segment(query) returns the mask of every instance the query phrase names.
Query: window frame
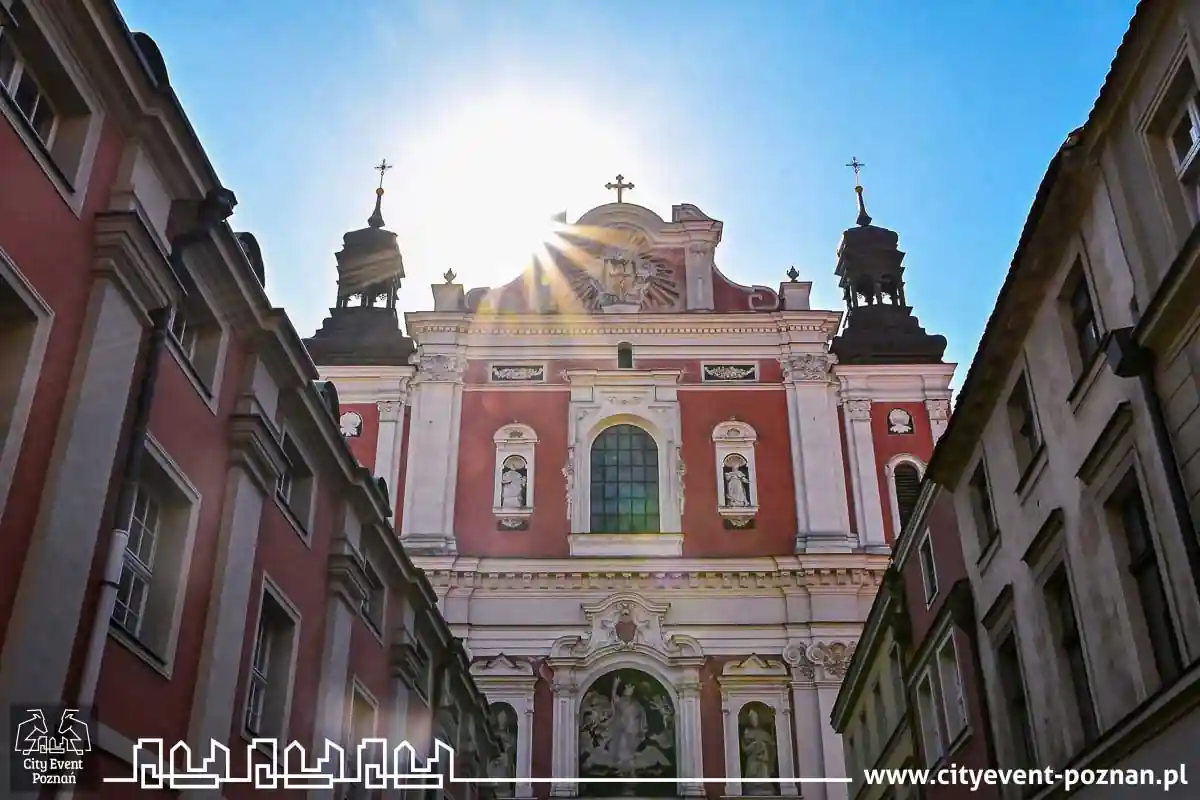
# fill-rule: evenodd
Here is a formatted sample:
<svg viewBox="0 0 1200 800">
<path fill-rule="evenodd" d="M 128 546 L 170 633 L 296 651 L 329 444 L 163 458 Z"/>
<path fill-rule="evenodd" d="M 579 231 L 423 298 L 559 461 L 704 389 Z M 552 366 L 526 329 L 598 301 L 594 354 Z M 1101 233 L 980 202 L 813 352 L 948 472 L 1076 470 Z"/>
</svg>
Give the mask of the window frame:
<svg viewBox="0 0 1200 800">
<path fill-rule="evenodd" d="M 1025 679 L 1023 661 L 1020 650 L 1020 639 L 1014 626 L 1010 626 L 996 638 L 994 653 L 1000 704 L 1003 713 L 1001 735 L 1008 751 L 1005 755 L 1006 765 L 1012 768 L 1032 768 L 1039 757 L 1036 734 L 1030 709 L 1028 683 Z M 1013 703 L 1016 698 L 1020 700 L 1018 710 L 1023 718 L 1015 722 Z M 1012 653 L 1013 664 L 1006 664 L 1008 650 Z"/>
<path fill-rule="evenodd" d="M 19 3 L 8 13 L 13 25 L 0 24 L 21 61 L 28 65 L 28 70 L 55 113 L 56 119 L 49 147 L 36 130 L 7 88 L 0 90 L 0 120 L 8 120 L 30 154 L 73 214 L 81 219 L 103 128 L 103 106 L 90 78 L 69 55 L 71 49 L 60 41 L 59 28 L 48 19 L 45 11 L 36 4 Z M 41 57 L 35 59 L 28 58 L 32 49 Z"/>
<path fill-rule="evenodd" d="M 360 611 L 364 621 L 376 636 L 382 640 L 386 626 L 388 594 L 386 583 L 370 558 L 364 555 L 363 562 L 364 574 L 368 582 L 367 592 L 360 607 Z M 378 605 L 378 611 L 371 610 L 374 605 Z"/>
<path fill-rule="evenodd" d="M 930 607 L 938 596 L 939 588 L 936 561 L 930 530 L 927 528 L 918 545 L 918 560 L 921 574 L 926 610 Z"/>
<path fill-rule="evenodd" d="M 29 316 L 29 323 L 32 327 L 27 336 L 28 340 L 24 347 L 25 362 L 9 385 L 13 388 L 12 401 L 7 418 L 7 425 L 0 428 L 0 519 L 4 513 L 34 404 L 35 396 L 41 377 L 50 336 L 55 320 L 54 311 L 4 249 L 0 246 L 0 290 L 11 292 L 17 304 L 24 307 Z"/>
<path fill-rule="evenodd" d="M 587 456 L 589 460 L 588 509 L 589 532 L 593 534 L 618 534 L 661 533 L 663 526 L 661 472 L 663 455 L 654 436 L 646 429 L 630 422 L 622 422 L 602 429 L 589 445 Z M 615 526 L 602 522 L 597 526 L 598 518 L 616 517 L 618 521 L 622 513 L 618 510 L 615 514 L 597 510 L 596 489 L 601 488 L 601 502 L 610 498 L 605 497 L 609 483 L 603 476 L 598 481 L 596 460 L 597 454 L 611 452 L 606 448 L 598 451 L 597 446 L 612 436 L 617 437 L 616 463 L 612 465 L 600 464 L 601 468 L 612 466 L 621 469 L 620 452 L 639 453 L 643 462 L 649 453 L 654 453 L 654 464 L 626 465 L 630 470 L 636 467 L 642 468 L 643 480 L 637 481 L 616 479 L 614 488 L 617 504 L 622 500 L 621 489 L 623 485 L 642 486 L 645 496 L 641 500 L 646 504 L 653 498 L 654 512 L 646 511 L 635 516 L 644 517 L 646 528 L 632 529 L 619 523 Z M 640 449 L 621 449 L 620 444 L 621 429 L 629 429 L 631 440 L 635 436 L 645 445 Z M 629 497 L 630 502 L 639 498 Z M 633 517 L 633 512 L 627 512 Z"/>
<path fill-rule="evenodd" d="M 900 453 L 890 458 L 885 467 L 886 481 L 889 494 L 891 516 L 893 525 L 893 538 L 898 541 L 904 529 L 905 524 L 900 513 L 900 505 L 899 494 L 896 479 L 896 472 L 899 467 L 905 464 L 912 466 L 916 471 L 918 477 L 917 494 L 914 500 L 914 513 L 920 496 L 921 484 L 924 479 L 926 464 L 918 457 L 910 453 Z"/>
<path fill-rule="evenodd" d="M 302 629 L 302 617 L 300 611 L 270 576 L 264 572 L 262 576 L 258 608 L 248 660 L 245 665 L 246 682 L 243 699 L 241 728 L 243 737 L 250 741 L 262 738 L 286 740 L 290 721 L 298 652 Z M 274 632 L 286 636 L 288 641 L 273 653 L 266 664 L 262 665 L 267 671 L 254 676 L 258 663 L 259 644 L 267 630 L 264 624 L 268 615 L 279 614 L 274 622 L 286 622 L 288 630 Z M 253 699 L 252 691 L 256 676 L 263 679 L 257 683 L 263 688 L 263 707 L 259 714 L 259 730 L 254 730 L 249 726 Z M 269 701 L 276 706 L 269 710 L 278 717 L 270 723 L 278 730 L 263 729 L 262 722 L 268 711 L 266 705 Z M 270 692 L 273 686 L 279 694 L 271 696 Z M 271 643 L 270 647 L 275 649 L 278 643 Z"/>
<path fill-rule="evenodd" d="M 1010 437 L 1016 459 L 1020 478 L 1017 483 L 1023 485 L 1025 476 L 1030 472 L 1038 461 L 1045 444 L 1044 436 L 1041 430 L 1029 375 L 1028 368 L 1023 368 L 1012 385 L 1005 403 Z"/>
<path fill-rule="evenodd" d="M 289 461 L 277 479 L 274 493 L 276 504 L 283 512 L 297 534 L 307 544 L 311 544 L 318 494 L 317 477 L 310 458 L 294 430 L 285 424 L 280 437 L 280 446 Z M 292 497 L 299 485 L 306 495 L 302 502 Z"/>
<path fill-rule="evenodd" d="M 1064 560 L 1060 560 L 1049 569 L 1049 574 L 1041 584 L 1050 626 L 1050 631 L 1059 663 L 1065 670 L 1065 678 L 1070 684 L 1071 697 L 1074 705 L 1074 724 L 1078 725 L 1083 746 L 1088 746 L 1099 738 L 1101 732 L 1087 655 L 1086 645 L 1080 625 L 1069 568 Z"/>
<path fill-rule="evenodd" d="M 916 687 L 918 719 L 921 727 L 922 753 L 926 767 L 932 767 L 941 761 L 947 754 L 947 745 L 937 704 L 937 694 L 933 671 L 928 668 L 921 671 Z"/>
<path fill-rule="evenodd" d="M 135 554 L 131 556 L 127 542 L 122 564 L 122 582 L 128 568 L 135 569 L 146 582 L 140 607 L 139 624 L 132 630 L 116 617 L 116 603 L 108 619 L 108 635 L 146 664 L 168 679 L 172 676 L 189 581 L 191 563 L 203 499 L 199 491 L 151 433 L 147 433 L 137 483 L 155 497 L 159 506 L 159 528 L 154 544 L 153 564 L 139 564 Z"/>
<path fill-rule="evenodd" d="M 967 480 L 968 498 L 976 531 L 976 540 L 980 547 L 979 561 L 993 551 L 1002 536 L 1002 532 L 999 522 L 992 489 L 992 483 L 988 468 L 986 455 L 981 455 Z"/>
<path fill-rule="evenodd" d="M 60 115 L 42 82 L 38 79 L 37 71 L 23 54 L 11 35 L 6 35 L 7 28 L 0 19 L 0 54 L 6 46 L 12 63 L 8 76 L 0 74 L 0 91 L 4 93 L 13 106 L 23 117 L 38 140 L 47 151 L 52 151 L 54 139 L 59 127 Z M 36 95 L 33 117 L 22 106 L 18 96 L 23 84 L 26 80 L 34 87 Z M 35 117 L 42 103 L 49 107 L 51 112 L 50 129 L 45 135 L 39 130 Z"/>
</svg>

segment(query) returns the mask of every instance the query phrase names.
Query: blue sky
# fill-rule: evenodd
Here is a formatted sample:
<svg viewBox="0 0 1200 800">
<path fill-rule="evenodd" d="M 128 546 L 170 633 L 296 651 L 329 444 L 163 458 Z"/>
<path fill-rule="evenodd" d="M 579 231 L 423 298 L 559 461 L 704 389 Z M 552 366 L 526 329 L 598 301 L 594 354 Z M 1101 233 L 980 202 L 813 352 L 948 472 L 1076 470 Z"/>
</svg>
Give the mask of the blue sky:
<svg viewBox="0 0 1200 800">
<path fill-rule="evenodd" d="M 841 308 L 834 273 L 836 243 L 855 217 L 851 156 L 863 160 L 867 203 L 876 223 L 897 230 L 907 257 L 908 298 L 927 330 L 946 335 L 961 379 L 977 344 L 1044 168 L 1067 133 L 1085 119 L 1133 11 L 1135 0 L 1041 0 L 1037 2 L 839 2 L 743 0 L 626 1 L 308 0 L 118 0 L 129 24 L 159 42 L 178 94 L 225 184 L 239 195 L 234 227 L 256 233 L 267 261 L 268 291 L 306 337 L 319 325 L 334 297 L 334 255 L 346 230 L 361 227 L 370 213 L 380 157 L 398 165 L 388 176 L 385 219 L 399 237 L 408 275 L 399 301 L 405 311 L 432 307 L 429 285 L 453 268 L 468 286 L 503 284 L 516 275 L 522 255 L 531 251 L 540 221 L 565 207 L 571 219 L 612 198 L 603 185 L 620 171 L 637 186 L 627 197 L 669 217 L 671 203 L 691 202 L 726 224 L 716 263 L 739 283 L 777 285 L 792 264 L 813 284 L 815 305 Z"/>
</svg>

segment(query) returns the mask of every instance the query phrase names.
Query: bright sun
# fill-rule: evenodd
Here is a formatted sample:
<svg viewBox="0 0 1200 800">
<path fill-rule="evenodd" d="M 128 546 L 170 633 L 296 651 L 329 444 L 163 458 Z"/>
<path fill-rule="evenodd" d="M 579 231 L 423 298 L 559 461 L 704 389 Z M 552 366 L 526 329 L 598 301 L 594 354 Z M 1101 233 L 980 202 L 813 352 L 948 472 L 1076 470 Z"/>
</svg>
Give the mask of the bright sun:
<svg viewBox="0 0 1200 800">
<path fill-rule="evenodd" d="M 427 271 L 453 269 L 466 286 L 484 285 L 497 286 L 512 279 L 551 232 L 550 217 L 568 208 L 573 216 L 602 200 L 595 191 L 632 149 L 628 135 L 569 99 L 537 99 L 511 90 L 462 104 L 429 122 L 424 136 L 408 144 L 395 179 L 404 184 L 404 249 L 410 277 L 424 283 Z"/>
</svg>

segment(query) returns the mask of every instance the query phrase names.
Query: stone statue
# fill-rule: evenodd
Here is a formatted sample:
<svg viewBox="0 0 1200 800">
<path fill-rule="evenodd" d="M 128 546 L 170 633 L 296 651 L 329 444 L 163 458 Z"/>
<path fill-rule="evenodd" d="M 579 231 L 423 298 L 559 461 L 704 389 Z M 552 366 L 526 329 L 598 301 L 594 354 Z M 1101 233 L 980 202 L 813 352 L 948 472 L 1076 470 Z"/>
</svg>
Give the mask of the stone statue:
<svg viewBox="0 0 1200 800">
<path fill-rule="evenodd" d="M 758 712 L 752 708 L 747 715 L 747 723 L 742 733 L 741 741 L 744 763 L 742 794 L 748 796 L 766 796 L 775 794 L 773 782 L 774 777 L 775 743 L 773 733 L 761 727 Z"/>
<path fill-rule="evenodd" d="M 516 722 L 510 714 L 509 709 L 502 705 L 493 706 L 492 715 L 493 726 L 496 731 L 500 747 L 498 752 L 489 762 L 487 766 L 488 777 L 494 779 L 514 779 L 516 769 Z M 497 787 L 498 794 L 511 795 L 511 785 L 502 785 Z"/>
<path fill-rule="evenodd" d="M 526 493 L 527 477 L 525 473 L 525 462 L 518 457 L 513 456 L 504 462 L 501 477 L 501 508 L 526 508 Z"/>
<path fill-rule="evenodd" d="M 579 714 L 580 724 L 579 732 L 580 778 L 606 778 L 675 777 L 673 705 L 658 682 L 635 670 L 621 670 L 602 677 L 585 693 Z M 581 794 L 612 797 L 612 789 L 604 794 L 605 785 L 598 784 Z M 620 794 L 635 795 L 635 784 L 621 786 Z"/>
<path fill-rule="evenodd" d="M 635 687 L 631 684 L 622 684 L 619 678 L 613 680 L 611 701 L 613 710 L 609 751 L 614 765 L 622 775 L 635 775 L 637 752 L 646 737 L 647 727 L 646 711 L 635 695 Z"/>
<path fill-rule="evenodd" d="M 749 495 L 749 484 L 748 467 L 743 459 L 739 457 L 732 457 L 726 461 L 724 481 L 725 485 L 725 506 L 730 507 L 747 507 L 751 505 Z"/>
</svg>

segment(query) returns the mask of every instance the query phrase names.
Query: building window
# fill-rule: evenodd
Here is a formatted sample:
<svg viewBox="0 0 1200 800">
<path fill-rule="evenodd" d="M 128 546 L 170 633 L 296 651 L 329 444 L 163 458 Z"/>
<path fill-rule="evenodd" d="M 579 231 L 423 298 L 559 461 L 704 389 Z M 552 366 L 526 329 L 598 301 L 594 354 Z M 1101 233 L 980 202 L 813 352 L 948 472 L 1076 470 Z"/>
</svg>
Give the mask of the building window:
<svg viewBox="0 0 1200 800">
<path fill-rule="evenodd" d="M 347 756 L 352 762 L 357 759 L 360 764 L 383 764 L 382 755 L 375 747 L 367 747 L 359 760 L 358 749 L 366 739 L 376 738 L 377 706 L 356 685 L 352 690 L 348 730 L 351 739 Z M 371 791 L 366 788 L 365 783 L 346 784 L 344 799 L 348 800 L 363 800 L 371 796 Z"/>
<path fill-rule="evenodd" d="M 55 51 L 38 22 L 30 12 L 28 3 L 9 4 L 14 26 L 3 25 L 4 14 L 0 14 L 0 116 L 10 119 L 36 159 L 50 172 L 59 189 L 78 194 L 87 177 L 82 170 L 86 153 L 94 153 L 98 138 L 98 129 L 93 124 L 91 105 L 81 92 L 86 82 L 75 80 L 67 65 L 56 58 Z"/>
<path fill-rule="evenodd" d="M 1190 184 L 1192 173 L 1196 165 L 1196 156 L 1200 143 L 1200 95 L 1194 85 L 1189 85 L 1186 91 L 1186 97 L 1178 108 L 1168 131 L 1170 149 L 1179 179 L 1183 182 Z"/>
<path fill-rule="evenodd" d="M 892 676 L 893 705 L 896 710 L 898 717 L 909 706 L 905 688 L 902 659 L 899 645 L 893 644 L 890 653 L 890 669 Z"/>
<path fill-rule="evenodd" d="M 1007 403 L 1008 414 L 1019 470 L 1023 473 L 1027 470 L 1041 448 L 1041 440 L 1033 407 L 1032 399 L 1026 375 L 1022 374 L 1015 385 Z"/>
<path fill-rule="evenodd" d="M 256 632 L 249 673 L 245 726 L 247 733 L 255 737 L 280 738 L 284 731 L 290 697 L 290 685 L 298 623 L 296 619 L 271 590 L 264 590 Z"/>
<path fill-rule="evenodd" d="M 1008 736 L 1012 762 L 1009 766 L 1019 769 L 1032 767 L 1035 751 L 1031 724 L 1015 634 L 1010 632 L 997 649 L 997 666 L 1003 706 L 1006 716 Z"/>
<path fill-rule="evenodd" d="M 162 515 L 159 501 L 146 486 L 140 485 L 133 489 L 134 499 L 132 511 L 126 527 L 128 538 L 113 613 L 113 621 L 136 638 L 140 635 L 153 574 L 155 551 L 159 536 Z"/>
<path fill-rule="evenodd" d="M 1142 493 L 1135 473 L 1131 472 L 1124 480 L 1110 501 L 1110 506 L 1124 538 L 1127 560 L 1127 570 L 1134 584 L 1151 649 L 1161 681 L 1164 685 L 1173 681 L 1182 671 L 1181 650 L 1173 624 L 1164 581 L 1160 569 Z"/>
<path fill-rule="evenodd" d="M 1094 741 L 1099 733 L 1085 660 L 1083 645 L 1080 634 L 1065 566 L 1060 565 L 1047 581 L 1045 591 L 1047 606 L 1051 619 L 1051 627 L 1059 648 L 1059 656 L 1066 668 L 1072 696 L 1074 700 L 1085 744 Z"/>
<path fill-rule="evenodd" d="M 179 308 L 174 308 L 171 313 L 169 329 L 174 340 L 183 355 L 190 361 L 194 358 L 198 338 L 197 327 L 189 324 L 186 312 Z"/>
<path fill-rule="evenodd" d="M 991 496 L 990 487 L 983 458 L 981 459 L 972 475 L 968 485 L 968 490 L 981 551 L 986 551 L 1000 533 Z"/>
<path fill-rule="evenodd" d="M 1077 259 L 1067 283 L 1068 288 L 1064 298 L 1072 340 L 1078 358 L 1080 370 L 1088 365 L 1099 350 L 1102 336 L 1088 281 L 1081 259 Z"/>
<path fill-rule="evenodd" d="M 111 620 L 123 640 L 160 665 L 166 664 L 173 647 L 182 600 L 181 587 L 185 582 L 199 499 L 196 491 L 154 440 L 148 438 L 138 476 L 129 491 L 131 503 L 125 517 L 118 523 L 127 534 L 121 574 L 118 582 Z"/>
<path fill-rule="evenodd" d="M 311 524 L 311 514 L 314 497 L 314 476 L 295 440 L 290 434 L 285 434 L 282 448 L 288 460 L 288 464 L 279 477 L 277 485 L 277 495 L 306 536 Z"/>
<path fill-rule="evenodd" d="M 52 148 L 59 118 L 50 99 L 27 62 L 17 50 L 9 30 L 0 25 L 0 86 L 23 116 L 46 149 Z"/>
<path fill-rule="evenodd" d="M 384 628 L 384 622 L 386 603 L 386 589 L 383 581 L 370 562 L 365 562 L 364 569 L 367 582 L 366 591 L 361 610 L 364 620 L 377 634 L 382 635 Z"/>
<path fill-rule="evenodd" d="M 930 533 L 927 532 L 921 542 L 919 549 L 919 560 L 925 595 L 926 604 L 929 605 L 938 593 L 938 580 Z"/>
<path fill-rule="evenodd" d="M 590 472 L 590 530 L 595 533 L 659 532 L 659 474 L 657 445 L 651 436 L 639 427 L 624 424 L 611 427 L 603 431 L 592 444 Z"/>
<path fill-rule="evenodd" d="M 967 725 L 967 712 L 959 662 L 954 638 L 952 633 L 941 646 L 936 656 L 937 662 L 940 693 L 948 740 L 953 741 Z"/>
<path fill-rule="evenodd" d="M 172 310 L 169 326 L 171 338 L 189 376 L 204 395 L 211 397 L 217 389 L 224 337 L 224 332 L 215 315 L 199 288 L 193 287 L 187 293 L 181 303 Z"/>
<path fill-rule="evenodd" d="M 624 342 L 618 345 L 617 350 L 617 364 L 619 369 L 633 369 L 633 349 L 631 344 Z"/>
<path fill-rule="evenodd" d="M 925 766 L 932 766 L 940 760 L 944 752 L 944 747 L 941 728 L 939 721 L 932 679 L 929 674 L 925 674 L 918 685 L 917 694 L 918 715 L 920 722 L 925 762 Z"/>
<path fill-rule="evenodd" d="M 881 755 L 889 739 L 890 729 L 889 722 L 880 684 L 876 683 L 872 690 L 872 713 L 874 717 L 878 750 Z"/>
<path fill-rule="evenodd" d="M 34 404 L 36 390 L 54 313 L 0 249 L 0 517 L 3 514 L 20 450 Z"/>
<path fill-rule="evenodd" d="M 907 462 L 901 462 L 896 464 L 892 472 L 897 508 L 901 532 L 908 523 L 916 506 L 920 492 L 921 474 L 914 464 Z"/>
</svg>

